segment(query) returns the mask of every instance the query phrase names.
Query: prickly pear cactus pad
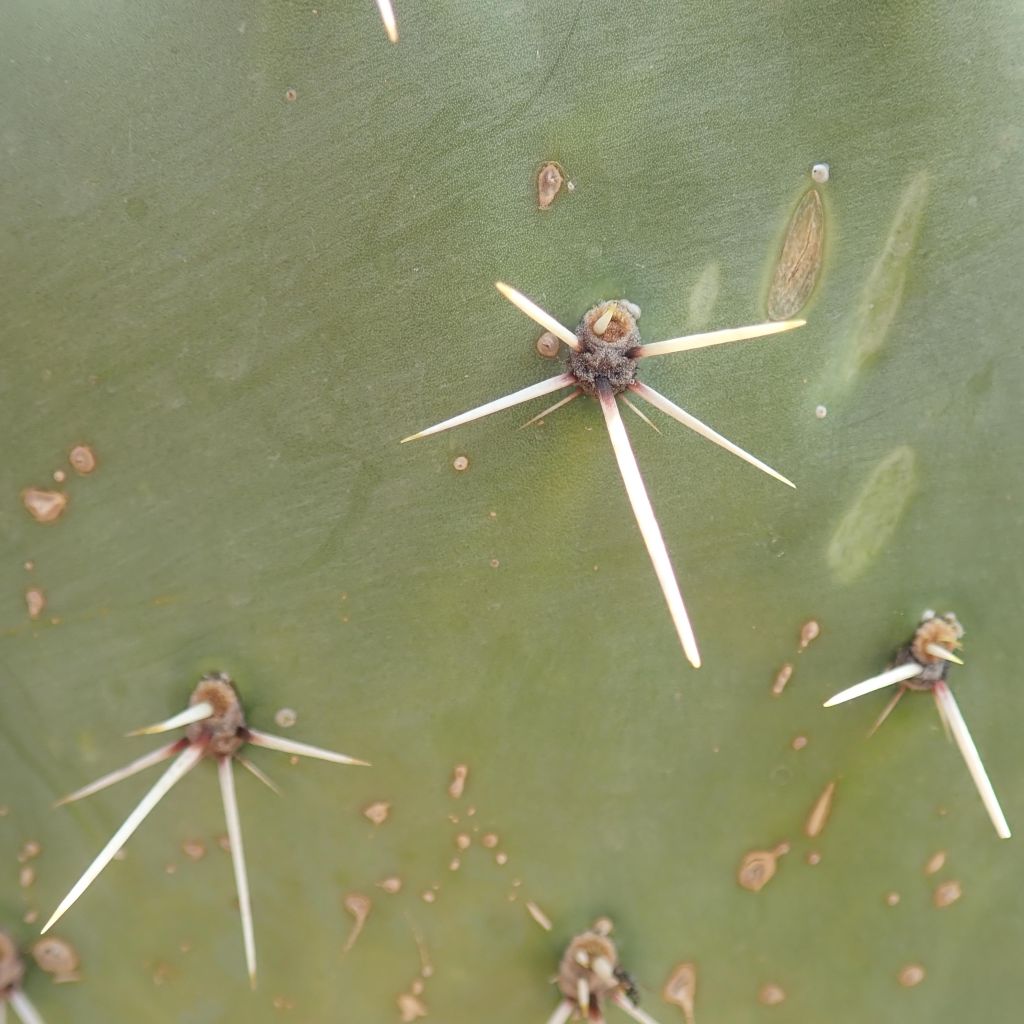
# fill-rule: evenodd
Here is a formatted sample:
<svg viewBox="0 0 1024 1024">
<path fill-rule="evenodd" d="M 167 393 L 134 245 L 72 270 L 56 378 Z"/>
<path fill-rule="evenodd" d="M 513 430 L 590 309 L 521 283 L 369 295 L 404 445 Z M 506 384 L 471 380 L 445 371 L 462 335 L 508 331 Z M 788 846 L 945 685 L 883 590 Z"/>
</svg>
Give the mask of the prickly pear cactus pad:
<svg viewBox="0 0 1024 1024">
<path fill-rule="evenodd" d="M 22 950 L 156 779 L 163 767 L 68 806 L 51 804 L 158 745 L 125 734 L 183 709 L 204 673 L 232 679 L 249 728 L 361 757 L 371 768 L 341 768 L 246 747 L 284 796 L 235 771 L 259 962 L 259 988 L 249 990 L 217 771 L 208 757 L 172 789 L 55 928 L 75 952 L 76 982 L 62 985 L 28 959 L 23 990 L 47 1022 L 542 1024 L 559 1004 L 552 982 L 568 943 L 606 915 L 640 1006 L 662 1024 L 686 1021 L 692 988 L 662 987 L 680 964 L 696 979 L 695 1021 L 1014 1021 L 1024 937 L 1018 840 L 999 841 L 929 699 L 915 695 L 864 738 L 889 696 L 868 695 L 833 713 L 824 700 L 885 670 L 925 610 L 956 611 L 965 665 L 950 674 L 965 717 L 1010 825 L 1024 829 L 1018 652 L 1021 570 L 1022 11 L 975 4 L 396 2 L 399 41 L 392 45 L 372 0 L 131 3 L 14 0 L 1 31 L 0 923 Z M 775 336 L 640 362 L 646 383 L 783 473 L 797 490 L 780 485 L 651 408 L 660 435 L 623 407 L 622 415 L 697 634 L 704 667 L 685 660 L 627 500 L 597 401 L 585 395 L 523 430 L 544 400 L 414 443 L 399 440 L 562 370 L 566 349 L 508 304 L 493 287 L 506 280 L 573 329 L 585 312 L 610 297 L 642 308 L 643 341 L 799 316 L 807 326 Z"/>
</svg>

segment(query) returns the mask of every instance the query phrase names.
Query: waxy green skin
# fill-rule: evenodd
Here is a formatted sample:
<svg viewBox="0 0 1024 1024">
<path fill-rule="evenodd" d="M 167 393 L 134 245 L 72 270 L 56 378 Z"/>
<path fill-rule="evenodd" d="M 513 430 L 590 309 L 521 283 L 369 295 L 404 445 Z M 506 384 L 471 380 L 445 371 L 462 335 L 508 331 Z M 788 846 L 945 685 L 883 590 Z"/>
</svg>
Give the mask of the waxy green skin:
<svg viewBox="0 0 1024 1024">
<path fill-rule="evenodd" d="M 4 26 L 0 136 L 5 144 L 0 473 L 0 805 L 1 919 L 48 911 L 143 791 L 143 780 L 54 813 L 51 801 L 147 748 L 119 734 L 175 712 L 200 673 L 216 666 L 237 680 L 249 719 L 271 730 L 277 708 L 297 709 L 296 736 L 367 758 L 372 773 L 260 762 L 286 790 L 282 801 L 245 776 L 237 780 L 260 946 L 261 990 L 248 994 L 216 789 L 202 764 L 60 925 L 82 954 L 83 982 L 56 987 L 32 971 L 26 989 L 49 1024 L 139 1019 L 279 1023 L 278 994 L 307 1019 L 391 1020 L 420 963 L 405 913 L 421 932 L 435 968 L 423 997 L 433 1021 L 544 1022 L 557 998 L 548 983 L 568 938 L 606 912 L 649 1012 L 670 1024 L 658 989 L 679 960 L 699 964 L 698 1016 L 735 1023 L 900 1020 L 902 1024 L 1013 1019 L 1024 917 L 1014 842 L 998 843 L 932 708 L 908 700 L 869 744 L 863 738 L 887 696 L 831 714 L 819 706 L 836 689 L 880 670 L 927 606 L 955 609 L 968 630 L 970 675 L 956 692 L 1011 821 L 1023 820 L 1018 656 L 1021 361 L 1020 11 L 1008 1 L 943 12 L 916 2 L 872 14 L 840 4 L 557 5 L 400 5 L 401 42 L 389 45 L 372 4 L 133 4 L 130 9 L 55 0 L 44 8 L 15 5 Z M 641 307 L 644 339 L 759 321 L 786 223 L 816 161 L 827 160 L 825 266 L 798 333 L 644 364 L 642 378 L 796 480 L 795 494 L 660 417 L 661 438 L 623 412 L 702 644 L 699 674 L 683 663 L 593 403 L 581 398 L 529 431 L 509 412 L 421 445 L 396 445 L 409 432 L 554 372 L 533 348 L 539 332 L 493 290 L 509 280 L 570 326 L 599 299 L 623 295 Z M 930 184 L 897 312 L 879 353 L 847 381 L 853 317 L 908 185 L 923 171 Z M 874 467 L 901 445 L 914 450 L 914 490 L 884 549 L 848 582 L 827 563 L 828 542 Z M 64 465 L 70 506 L 50 527 L 32 522 L 17 497 Z M 733 875 L 744 852 L 793 844 L 762 893 L 741 891 Z M 819 792 L 841 778 L 814 868 L 800 827 Z M 453 837 L 472 820 L 500 834 L 507 866 L 475 843 L 452 873 Z M 556 159 L 577 188 L 536 210 L 535 169 Z M 351 890 L 370 894 L 375 907 L 354 949 L 338 958 L 351 923 L 340 902 Z M 719 286 L 707 323 L 691 320 L 690 292 L 714 262 Z M 17 889 L 16 853 L 28 838 L 43 845 L 33 888 Z M 76 442 L 94 445 L 100 467 L 81 479 L 62 460 Z M 964 887 L 956 906 L 935 911 L 930 890 L 948 875 Z M 461 804 L 445 792 L 455 762 L 471 766 Z M 375 830 L 360 810 L 377 799 L 393 802 L 390 820 Z M 909 961 L 929 972 L 917 989 L 902 990 L 895 975 Z M 25 587 L 46 590 L 45 618 L 28 621 Z M 788 993 L 780 1007 L 760 1008 L 755 993 L 769 981 Z M 797 657 L 799 626 L 813 616 L 823 634 Z M 532 897 L 555 922 L 548 935 L 522 909 Z M 768 692 L 784 661 L 796 668 L 781 699 Z M 920 865 L 946 849 L 947 872 L 929 880 Z M 210 852 L 191 864 L 180 844 L 199 837 Z M 391 874 L 406 882 L 394 897 L 374 885 Z"/>
</svg>

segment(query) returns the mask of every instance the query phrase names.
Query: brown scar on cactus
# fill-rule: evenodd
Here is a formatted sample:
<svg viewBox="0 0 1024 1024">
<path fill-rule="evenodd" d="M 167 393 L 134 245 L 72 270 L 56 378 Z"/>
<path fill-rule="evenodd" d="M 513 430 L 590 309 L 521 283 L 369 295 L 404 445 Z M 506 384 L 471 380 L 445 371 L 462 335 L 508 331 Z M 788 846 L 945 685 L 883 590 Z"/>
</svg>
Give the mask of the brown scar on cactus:
<svg viewBox="0 0 1024 1024">
<path fill-rule="evenodd" d="M 548 209 L 562 188 L 565 181 L 565 176 L 562 169 L 558 163 L 553 161 L 547 161 L 539 170 L 537 174 L 538 208 L 542 210 Z"/>
<path fill-rule="evenodd" d="M 947 736 L 955 741 L 997 834 L 1001 838 L 1010 838 L 1011 832 L 979 754 L 947 681 L 950 664 L 963 665 L 963 661 L 953 652 L 962 646 L 963 628 L 952 611 L 939 618 L 933 610 L 923 612 L 921 621 L 910 642 L 899 650 L 888 670 L 842 691 L 825 702 L 825 708 L 836 705 L 897 683 L 898 689 L 873 726 L 869 734 L 873 734 L 885 720 L 907 690 L 931 692 Z"/>
<path fill-rule="evenodd" d="M 256 959 L 252 913 L 232 763 L 237 760 L 265 784 L 275 788 L 263 773 L 238 753 L 246 743 L 293 755 L 307 756 L 339 764 L 368 766 L 367 762 L 338 753 L 265 733 L 247 726 L 238 693 L 232 680 L 225 673 L 215 672 L 203 676 L 190 697 L 189 707 L 169 719 L 133 732 L 128 735 L 147 735 L 161 733 L 183 726 L 187 728 L 186 736 L 139 758 L 57 801 L 57 806 L 77 801 L 172 757 L 176 759 L 134 809 L 67 894 L 41 931 L 45 934 L 81 896 L 116 855 L 161 799 L 207 755 L 216 759 L 239 906 L 248 974 L 253 989 L 256 983 Z"/>
<path fill-rule="evenodd" d="M 23 990 L 22 983 L 25 972 L 25 964 L 14 941 L 6 932 L 0 931 L 0 1022 L 6 1022 L 6 1006 L 10 1006 L 22 1024 L 44 1024 L 43 1019 Z"/>
<path fill-rule="evenodd" d="M 619 411 L 617 397 L 629 391 L 692 430 L 788 486 L 795 487 L 792 482 L 636 378 L 639 362 L 646 358 L 781 333 L 805 325 L 805 320 L 791 320 L 701 333 L 650 344 L 642 344 L 637 324 L 641 309 L 625 299 L 600 302 L 585 313 L 574 333 L 523 294 L 503 282 L 496 282 L 500 293 L 530 318 L 565 343 L 569 350 L 567 371 L 456 416 L 402 439 L 402 443 L 433 435 L 537 398 L 572 387 L 574 392 L 534 418 L 533 423 L 582 394 L 598 399 L 631 507 L 652 562 L 685 656 L 695 668 L 702 665 L 697 643 L 669 555 Z"/>
<path fill-rule="evenodd" d="M 631 977 L 619 963 L 617 949 L 610 937 L 611 923 L 606 917 L 593 924 L 592 928 L 574 937 L 565 949 L 555 981 L 563 998 L 546 1024 L 564 1024 L 571 1019 L 588 1021 L 594 1024 L 604 1024 L 603 1006 L 607 1002 L 612 1003 L 639 1024 L 657 1024 L 656 1020 L 638 1006 L 636 987 Z"/>
</svg>

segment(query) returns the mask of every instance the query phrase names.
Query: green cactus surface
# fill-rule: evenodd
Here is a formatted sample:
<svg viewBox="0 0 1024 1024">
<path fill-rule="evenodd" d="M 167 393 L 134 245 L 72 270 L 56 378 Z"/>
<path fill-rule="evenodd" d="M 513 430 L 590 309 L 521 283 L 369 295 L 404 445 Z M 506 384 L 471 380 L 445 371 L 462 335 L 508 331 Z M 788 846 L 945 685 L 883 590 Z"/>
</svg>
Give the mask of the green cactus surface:
<svg viewBox="0 0 1024 1024">
<path fill-rule="evenodd" d="M 824 711 L 829 695 L 885 668 L 927 607 L 955 611 L 965 626 L 964 662 L 949 676 L 1011 825 L 1024 829 L 1017 629 L 1023 583 L 1021 277 L 1024 15 L 1019 3 L 589 2 L 395 0 L 401 41 L 390 45 L 372 0 L 12 1 L 0 32 L 2 282 L 0 385 L 0 924 L 24 948 L 161 769 L 64 808 L 53 801 L 167 741 L 124 734 L 181 710 L 204 671 L 233 677 L 251 726 L 372 761 L 365 769 L 252 752 L 284 797 L 236 771 L 260 962 L 259 989 L 249 991 L 215 766 L 204 762 L 171 792 L 54 931 L 81 955 L 81 981 L 56 986 L 29 957 L 24 988 L 48 1024 L 138 1021 L 214 1024 L 328 1021 L 543 1024 L 559 1000 L 551 981 L 568 940 L 605 914 L 647 1011 L 664 1024 L 686 1020 L 660 993 L 677 963 L 697 965 L 696 1024 L 1016 1021 L 1024 921 L 1018 840 L 999 841 L 928 697 L 911 693 L 869 742 L 885 693 Z M 794 492 L 652 410 L 660 434 L 622 412 L 702 648 L 701 670 L 686 663 L 622 486 L 598 404 L 586 396 L 523 431 L 545 399 L 403 446 L 401 437 L 560 372 L 535 346 L 541 331 L 493 288 L 507 280 L 568 326 L 605 298 L 636 302 L 644 341 L 764 321 L 788 225 L 809 187 L 820 192 L 820 269 L 799 331 L 641 362 L 642 379 L 796 482 Z M 760 892 L 738 884 L 744 855 L 789 848 Z M 551 160 L 566 180 L 548 209 L 538 209 L 537 174 Z M 804 834 L 813 805 L 831 781 L 835 798 L 819 836 Z M 87 474 L 68 462 L 77 445 L 96 457 Z M 461 797 L 448 793 L 457 764 L 469 769 Z M 347 949 L 361 896 L 372 909 Z M 910 965 L 925 969 L 919 985 L 900 983 Z"/>
</svg>

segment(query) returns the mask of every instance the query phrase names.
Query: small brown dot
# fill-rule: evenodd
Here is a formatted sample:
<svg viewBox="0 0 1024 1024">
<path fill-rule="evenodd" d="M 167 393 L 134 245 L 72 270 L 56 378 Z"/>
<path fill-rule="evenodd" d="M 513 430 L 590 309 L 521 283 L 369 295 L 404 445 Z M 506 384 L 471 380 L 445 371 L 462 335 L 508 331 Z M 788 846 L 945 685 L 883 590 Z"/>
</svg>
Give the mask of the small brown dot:
<svg viewBox="0 0 1024 1024">
<path fill-rule="evenodd" d="M 20 863 L 25 863 L 39 856 L 42 850 L 41 844 L 37 841 L 33 840 L 28 840 L 22 846 L 18 853 L 17 858 Z"/>
<path fill-rule="evenodd" d="M 390 894 L 396 894 L 402 889 L 402 880 L 396 876 L 389 876 L 376 883 L 379 888 Z"/>
<path fill-rule="evenodd" d="M 448 787 L 448 794 L 454 799 L 459 799 L 463 794 L 468 777 L 468 765 L 464 764 L 456 764 L 453 769 L 452 779 Z"/>
<path fill-rule="evenodd" d="M 19 884 L 21 888 L 29 888 L 34 884 L 36 877 L 35 869 L 29 865 L 24 865 L 19 872 Z"/>
<path fill-rule="evenodd" d="M 548 162 L 541 167 L 537 175 L 538 205 L 541 210 L 549 208 L 563 185 L 564 177 L 558 163 Z"/>
<path fill-rule="evenodd" d="M 456 836 L 455 841 L 456 846 L 461 850 L 467 850 L 471 844 L 471 837 L 465 833 L 461 833 Z"/>
<path fill-rule="evenodd" d="M 81 444 L 73 447 L 69 452 L 68 459 L 71 466 L 79 475 L 87 475 L 93 472 L 97 466 L 97 458 L 92 448 L 87 445 Z"/>
<path fill-rule="evenodd" d="M 800 634 L 800 649 L 804 650 L 820 635 L 821 629 L 819 623 L 814 620 L 810 620 L 803 625 Z"/>
<path fill-rule="evenodd" d="M 933 893 L 933 903 L 937 909 L 947 907 L 959 900 L 962 895 L 962 888 L 960 883 L 955 880 L 951 880 L 942 883 L 937 886 Z"/>
<path fill-rule="evenodd" d="M 289 88 L 285 94 L 285 98 L 287 102 L 296 102 L 298 94 L 294 88 Z"/>
<path fill-rule="evenodd" d="M 45 609 L 47 601 L 44 591 L 41 588 L 33 587 L 26 590 L 25 595 L 25 599 L 28 612 L 30 619 L 35 620 L 39 618 Z"/>
<path fill-rule="evenodd" d="M 452 464 L 454 469 L 459 472 L 463 472 L 469 468 L 469 461 L 466 456 L 460 455 L 455 458 Z"/>
<path fill-rule="evenodd" d="M 791 742 L 791 746 L 794 751 L 799 751 L 804 749 L 808 743 L 808 737 L 801 735 L 797 735 Z"/>
<path fill-rule="evenodd" d="M 946 863 L 946 852 L 941 850 L 933 854 L 926 863 L 923 870 L 926 875 L 932 875 L 940 871 Z"/>
<path fill-rule="evenodd" d="M 498 846 L 499 840 L 497 833 L 485 833 L 481 839 L 481 843 L 484 847 L 492 849 Z"/>
<path fill-rule="evenodd" d="M 783 692 L 791 677 L 793 672 L 793 665 L 789 663 L 785 663 L 779 670 L 774 679 L 771 691 L 773 696 L 780 696 Z"/>
<path fill-rule="evenodd" d="M 759 989 L 757 998 L 760 1003 L 765 1006 L 773 1006 L 778 1005 L 784 1002 L 786 998 L 786 994 L 784 990 L 781 986 L 769 983 L 764 985 Z"/>
<path fill-rule="evenodd" d="M 384 801 L 376 801 L 366 806 L 361 813 L 376 826 L 382 825 L 388 819 L 391 806 L 390 802 Z"/>
<path fill-rule="evenodd" d="M 820 863 L 822 858 L 820 852 L 816 851 L 809 851 L 806 856 L 806 863 L 811 866 L 816 866 Z"/>
<path fill-rule="evenodd" d="M 492 558 L 489 563 L 491 567 L 496 569 L 500 566 L 500 562 L 497 558 Z"/>
<path fill-rule="evenodd" d="M 197 839 L 192 840 L 186 840 L 182 843 L 181 848 L 183 853 L 190 861 L 197 862 L 203 859 L 206 854 L 206 848 L 205 843 Z"/>
<path fill-rule="evenodd" d="M 898 977 L 900 985 L 907 987 L 914 987 L 921 983 L 924 979 L 926 974 L 925 968 L 921 965 L 917 964 L 910 964 L 903 967 L 900 971 Z"/>
<path fill-rule="evenodd" d="M 895 891 L 891 891 L 886 894 L 885 899 L 886 904 L 891 907 L 898 905 L 901 899 L 900 893 Z"/>
<path fill-rule="evenodd" d="M 545 332 L 536 340 L 536 348 L 538 353 L 545 358 L 556 358 L 559 353 L 559 340 L 552 332 Z"/>
<path fill-rule="evenodd" d="M 422 900 L 427 903 L 434 903 L 436 899 L 436 893 L 431 890 L 425 890 L 421 895 Z"/>
</svg>

